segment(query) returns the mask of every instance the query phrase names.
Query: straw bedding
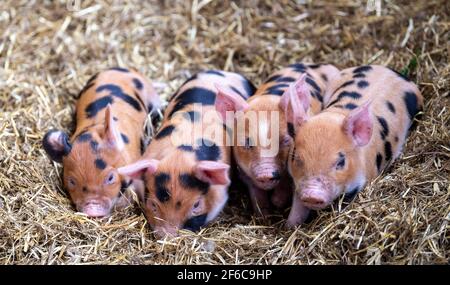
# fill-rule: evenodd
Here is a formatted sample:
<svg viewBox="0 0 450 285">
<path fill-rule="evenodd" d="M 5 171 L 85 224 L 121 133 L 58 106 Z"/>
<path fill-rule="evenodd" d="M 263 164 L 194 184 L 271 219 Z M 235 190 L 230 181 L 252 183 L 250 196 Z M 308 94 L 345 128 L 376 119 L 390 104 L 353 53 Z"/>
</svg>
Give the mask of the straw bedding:
<svg viewBox="0 0 450 285">
<path fill-rule="evenodd" d="M 265 264 L 423 264 L 448 263 L 450 256 L 450 98 L 450 2 L 445 0 L 409 1 L 199 1 L 90 1 L 38 1 L 3 0 L 0 6 L 0 264 L 9 264 Z M 41 146 L 41 139 L 48 128 L 72 129 L 75 97 L 87 79 L 97 71 L 113 66 L 135 67 L 157 83 L 162 98 L 170 96 L 188 76 L 199 70 L 210 68 L 241 72 L 257 84 L 276 69 L 297 61 L 333 63 L 341 68 L 370 63 L 386 65 L 410 73 L 412 80 L 418 84 L 425 97 L 425 109 L 417 127 L 407 141 L 403 155 L 389 169 L 362 191 L 350 205 L 319 213 L 315 219 L 295 230 L 285 230 L 280 216 L 264 222 L 252 218 L 247 195 L 240 185 L 233 187 L 230 202 L 217 221 L 198 233 L 187 232 L 172 240 L 155 240 L 138 207 L 125 209 L 104 220 L 90 219 L 75 212 L 61 184 L 61 166 L 49 161 Z"/>
</svg>

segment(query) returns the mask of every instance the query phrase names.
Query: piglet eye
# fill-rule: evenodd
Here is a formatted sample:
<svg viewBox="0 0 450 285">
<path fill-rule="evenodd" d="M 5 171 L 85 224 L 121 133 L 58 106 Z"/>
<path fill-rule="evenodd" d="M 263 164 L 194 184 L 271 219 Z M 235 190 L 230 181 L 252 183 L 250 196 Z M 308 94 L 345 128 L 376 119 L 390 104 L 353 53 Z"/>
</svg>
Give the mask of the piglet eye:
<svg viewBox="0 0 450 285">
<path fill-rule="evenodd" d="M 202 208 L 201 198 L 200 200 L 196 201 L 193 206 L 191 212 L 193 216 L 197 216 L 197 215 L 201 214 L 203 206 Z"/>
<path fill-rule="evenodd" d="M 339 157 L 336 164 L 336 169 L 339 170 L 343 169 L 345 166 L 346 161 L 345 156 L 344 154 L 340 153 L 339 152 Z"/>
<path fill-rule="evenodd" d="M 281 146 L 284 147 L 290 146 L 291 142 L 291 140 L 292 140 L 290 136 L 283 136 L 285 137 L 281 138 Z"/>
<path fill-rule="evenodd" d="M 71 188 L 75 187 L 76 185 L 75 179 L 71 177 L 69 177 L 67 181 L 68 187 Z"/>
<path fill-rule="evenodd" d="M 105 184 L 108 185 L 112 184 L 114 183 L 116 179 L 115 179 L 116 177 L 114 172 L 110 172 L 112 173 L 109 173 L 105 181 Z"/>
</svg>

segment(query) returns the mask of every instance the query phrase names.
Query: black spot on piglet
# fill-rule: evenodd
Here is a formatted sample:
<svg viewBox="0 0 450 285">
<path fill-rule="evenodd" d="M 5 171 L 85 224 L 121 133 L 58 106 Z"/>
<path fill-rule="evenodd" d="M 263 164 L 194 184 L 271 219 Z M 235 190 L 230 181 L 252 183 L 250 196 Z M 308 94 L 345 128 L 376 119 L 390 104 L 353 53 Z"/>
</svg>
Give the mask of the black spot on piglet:
<svg viewBox="0 0 450 285">
<path fill-rule="evenodd" d="M 155 137 L 155 139 L 160 139 L 169 136 L 175 130 L 175 126 L 171 125 L 169 125 L 162 129 L 161 129 Z"/>
<path fill-rule="evenodd" d="M 386 103 L 389 110 L 390 111 L 394 114 L 396 113 L 396 110 L 393 104 L 389 101 L 386 102 Z"/>
<path fill-rule="evenodd" d="M 189 152 L 193 152 L 194 150 L 192 146 L 188 145 L 181 145 L 177 147 L 178 149 Z"/>
<path fill-rule="evenodd" d="M 206 139 L 199 139 L 198 138 L 197 143 L 199 145 L 195 150 L 195 152 L 197 160 L 206 160 L 217 161 L 221 156 L 221 152 L 219 147 L 214 143 L 213 142 Z"/>
<path fill-rule="evenodd" d="M 357 73 L 353 75 L 353 78 L 365 78 L 366 77 L 364 73 Z"/>
<path fill-rule="evenodd" d="M 112 67 L 114 68 L 110 68 L 110 70 L 113 70 L 121 72 L 128 73 L 129 71 L 128 69 L 120 67 Z"/>
<path fill-rule="evenodd" d="M 143 84 L 139 79 L 135 78 L 133 78 L 133 81 L 132 79 L 134 86 L 137 88 L 135 89 L 142 90 L 143 88 Z"/>
<path fill-rule="evenodd" d="M 386 141 L 385 144 L 385 148 L 386 162 L 390 161 L 392 158 L 392 147 L 390 142 L 388 141 Z"/>
<path fill-rule="evenodd" d="M 165 187 L 160 187 L 156 188 L 156 196 L 159 201 L 163 203 L 164 203 L 171 199 L 170 198 L 169 190 Z"/>
<path fill-rule="evenodd" d="M 169 191 L 166 186 L 170 179 L 170 175 L 166 173 L 161 173 L 155 176 L 155 180 L 156 196 L 159 201 L 163 203 L 166 202 L 170 199 L 170 195 Z"/>
<path fill-rule="evenodd" d="M 96 116 L 98 112 L 107 107 L 108 104 L 112 104 L 113 102 L 113 98 L 110 96 L 104 96 L 106 97 L 102 97 L 92 102 L 85 108 L 85 112 L 87 113 L 87 118 L 91 118 Z"/>
<path fill-rule="evenodd" d="M 294 69 L 293 70 L 300 73 L 304 73 L 306 70 L 306 66 L 304 64 L 300 63 L 294 63 L 296 64 L 292 64 L 288 66 Z"/>
<path fill-rule="evenodd" d="M 101 170 L 105 169 L 106 167 L 107 166 L 105 161 L 99 158 L 98 158 L 94 161 L 96 168 L 97 168 Z"/>
<path fill-rule="evenodd" d="M 353 72 L 354 74 L 367 72 L 368 71 L 372 70 L 372 67 L 368 65 L 364 65 L 366 66 L 361 66 L 354 69 Z"/>
<path fill-rule="evenodd" d="M 86 142 L 92 139 L 92 135 L 90 133 L 84 132 L 80 134 L 76 139 L 77 142 Z"/>
<path fill-rule="evenodd" d="M 383 117 L 377 116 L 377 118 L 382 128 L 381 132 L 380 130 L 381 137 L 384 141 L 386 138 L 389 134 L 389 129 L 387 121 L 386 121 Z"/>
<path fill-rule="evenodd" d="M 124 143 L 127 144 L 129 143 L 129 139 L 125 134 L 121 133 L 121 136 Z"/>
<path fill-rule="evenodd" d="M 296 79 L 292 77 L 285 76 L 283 77 L 279 77 L 274 81 L 279 82 L 286 82 L 284 83 L 288 82 L 287 83 L 296 81 Z"/>
<path fill-rule="evenodd" d="M 215 70 L 207 70 L 209 71 L 205 71 L 205 73 L 210 74 L 219 75 L 217 76 L 225 77 L 225 76 L 222 72 Z"/>
<path fill-rule="evenodd" d="M 358 87 L 362 89 L 363 89 L 369 86 L 369 85 L 368 81 L 362 80 L 361 82 L 360 80 L 357 84 Z"/>
<path fill-rule="evenodd" d="M 383 157 L 381 153 L 377 153 L 376 158 L 376 164 L 378 172 L 379 174 L 381 171 L 381 166 L 383 158 Z"/>
<path fill-rule="evenodd" d="M 196 189 L 202 192 L 202 194 L 206 194 L 208 191 L 210 184 L 199 179 L 193 175 L 186 173 L 184 174 L 180 174 L 179 178 L 180 184 L 183 187 L 190 189 Z"/>
<path fill-rule="evenodd" d="M 170 112 L 167 118 L 171 118 L 177 111 L 179 111 L 185 107 L 192 104 L 199 103 L 205 106 L 214 105 L 215 101 L 216 93 L 210 90 L 204 88 L 196 87 L 188 89 L 177 95 L 174 99 L 176 103 Z"/>
<path fill-rule="evenodd" d="M 196 122 L 200 120 L 201 116 L 201 114 L 199 112 L 195 111 L 190 111 L 185 113 L 184 112 L 183 117 L 191 121 L 192 122 Z"/>
<path fill-rule="evenodd" d="M 96 92 L 100 93 L 101 92 L 105 91 L 109 91 L 112 96 L 119 98 L 127 103 L 136 110 L 138 111 L 142 111 L 141 103 L 137 100 L 129 95 L 123 92 L 122 88 L 120 86 L 113 84 L 105 84 L 98 87 L 97 86 Z"/>
<path fill-rule="evenodd" d="M 404 96 L 404 100 L 409 116 L 410 120 L 413 120 L 416 115 L 419 111 L 419 109 L 417 97 L 415 93 L 411 92 L 405 92 Z"/>
<path fill-rule="evenodd" d="M 344 109 L 345 108 L 349 110 L 352 110 L 357 108 L 357 105 L 356 105 L 352 103 L 346 103 L 348 104 L 344 105 Z"/>
</svg>

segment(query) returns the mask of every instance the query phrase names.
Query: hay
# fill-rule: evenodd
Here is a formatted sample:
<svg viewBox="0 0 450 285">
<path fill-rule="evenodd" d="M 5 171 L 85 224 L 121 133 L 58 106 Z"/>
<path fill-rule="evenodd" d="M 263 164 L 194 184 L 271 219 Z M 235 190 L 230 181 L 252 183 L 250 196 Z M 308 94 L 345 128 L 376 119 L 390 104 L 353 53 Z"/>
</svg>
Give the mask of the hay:
<svg viewBox="0 0 450 285">
<path fill-rule="evenodd" d="M 413 264 L 448 263 L 450 256 L 450 106 L 449 102 L 450 72 L 450 2 L 446 0 L 404 1 L 313 1 L 234 1 L 80 1 L 82 7 L 71 7 L 60 1 L 26 1 L 3 0 L 0 6 L 0 264 L 140 263 L 175 264 L 197 263 L 206 264 L 336 264 Z M 264 223 L 252 219 L 247 198 L 238 188 L 233 190 L 229 205 L 217 221 L 197 234 L 187 233 L 173 240 L 156 241 L 138 208 L 118 212 L 106 220 L 89 219 L 74 212 L 60 181 L 61 166 L 50 162 L 41 147 L 41 137 L 51 127 L 71 130 L 75 96 L 89 77 L 97 71 L 116 65 L 135 67 L 160 84 L 160 92 L 165 99 L 191 74 L 201 69 L 212 68 L 242 72 L 257 84 L 276 69 L 299 60 L 334 63 L 341 68 L 367 63 L 384 64 L 400 70 L 410 65 L 413 80 L 418 83 L 425 97 L 424 116 L 408 140 L 404 153 L 391 168 L 363 191 L 348 208 L 321 212 L 316 219 L 294 231 L 284 230 L 280 218 Z M 381 11 L 370 11 L 377 3 L 381 3 Z M 414 70 L 414 56 L 417 55 L 417 66 Z"/>
</svg>

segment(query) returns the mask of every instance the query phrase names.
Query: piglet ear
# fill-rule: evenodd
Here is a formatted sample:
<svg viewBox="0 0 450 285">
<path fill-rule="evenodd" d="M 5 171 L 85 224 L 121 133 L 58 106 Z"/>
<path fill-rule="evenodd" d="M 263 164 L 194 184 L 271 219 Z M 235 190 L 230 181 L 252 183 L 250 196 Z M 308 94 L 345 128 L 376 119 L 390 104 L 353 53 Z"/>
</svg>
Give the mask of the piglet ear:
<svg viewBox="0 0 450 285">
<path fill-rule="evenodd" d="M 158 160 L 150 159 L 142 159 L 140 160 L 135 162 L 131 164 L 118 168 L 118 173 L 123 176 L 127 176 L 136 179 L 136 178 L 140 178 L 143 173 L 146 172 L 150 174 L 151 174 L 155 173 L 158 167 L 159 162 Z"/>
<path fill-rule="evenodd" d="M 110 103 L 106 108 L 105 115 L 105 139 L 109 147 L 113 147 L 120 151 L 124 149 L 124 142 L 120 133 L 117 127 L 117 124 L 112 113 L 111 107 Z"/>
<path fill-rule="evenodd" d="M 288 88 L 283 94 L 280 100 L 279 106 L 284 112 L 286 117 L 286 121 L 293 124 L 294 126 L 298 126 L 302 124 L 307 121 L 308 117 L 308 113 L 310 106 L 310 93 L 306 81 L 306 74 L 302 74 L 300 78 L 295 82 L 291 84 Z"/>
<path fill-rule="evenodd" d="M 229 111 L 235 112 L 236 111 L 244 111 L 249 108 L 248 104 L 239 94 L 227 87 L 218 84 L 214 84 L 217 90 L 217 93 L 215 101 L 215 106 L 216 110 L 220 115 L 223 121 L 226 122 L 226 112 Z"/>
<path fill-rule="evenodd" d="M 199 179 L 205 182 L 209 183 L 213 185 L 227 185 L 230 183 L 229 174 L 229 170 L 230 166 L 224 163 L 212 161 L 200 161 L 196 166 L 195 172 L 195 176 Z"/>
<path fill-rule="evenodd" d="M 366 102 L 366 103 L 349 113 L 344 121 L 343 126 L 344 131 L 353 141 L 354 145 L 361 147 L 367 145 L 372 137 L 373 125 L 369 108 L 371 104 L 371 101 Z"/>
<path fill-rule="evenodd" d="M 47 132 L 44 137 L 42 142 L 44 150 L 45 150 L 51 159 L 57 162 L 61 163 L 64 156 L 70 153 L 72 146 L 69 141 L 68 135 L 64 132 L 56 130 L 52 130 Z"/>
</svg>

